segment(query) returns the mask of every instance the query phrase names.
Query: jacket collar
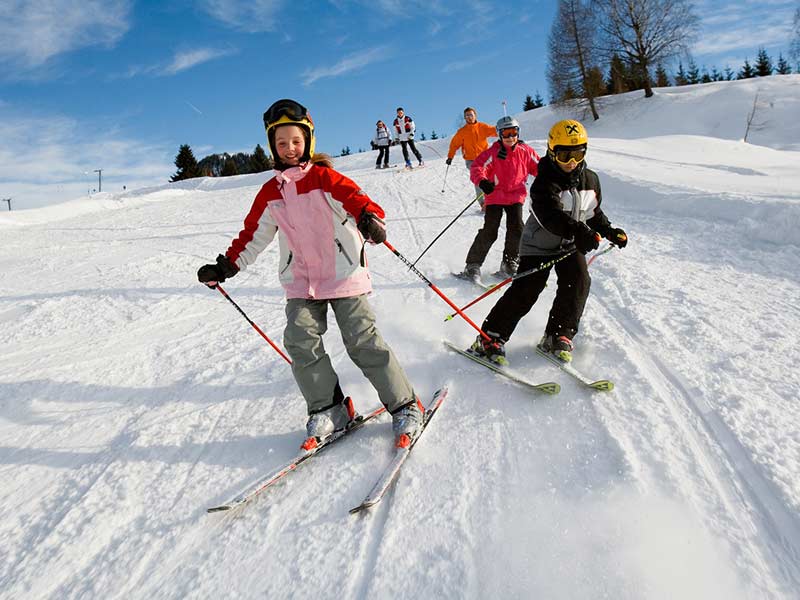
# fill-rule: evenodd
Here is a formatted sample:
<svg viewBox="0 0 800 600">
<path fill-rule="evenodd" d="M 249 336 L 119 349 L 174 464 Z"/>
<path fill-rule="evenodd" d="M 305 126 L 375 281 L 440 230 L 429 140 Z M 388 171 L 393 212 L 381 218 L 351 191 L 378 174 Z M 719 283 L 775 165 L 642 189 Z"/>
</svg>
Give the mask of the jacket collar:
<svg viewBox="0 0 800 600">
<path fill-rule="evenodd" d="M 313 166 L 313 163 L 307 162 L 294 167 L 290 167 L 284 170 L 275 170 L 275 176 L 280 186 L 288 182 L 296 182 L 304 178 Z"/>
</svg>

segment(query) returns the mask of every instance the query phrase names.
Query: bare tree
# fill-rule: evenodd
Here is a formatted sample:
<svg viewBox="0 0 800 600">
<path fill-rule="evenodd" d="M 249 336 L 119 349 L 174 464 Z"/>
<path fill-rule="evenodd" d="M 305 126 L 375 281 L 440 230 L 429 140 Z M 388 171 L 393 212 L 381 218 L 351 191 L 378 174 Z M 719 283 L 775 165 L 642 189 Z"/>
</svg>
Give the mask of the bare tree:
<svg viewBox="0 0 800 600">
<path fill-rule="evenodd" d="M 797 8 L 793 20 L 793 25 L 790 43 L 790 58 L 796 61 L 796 68 L 799 73 L 800 71 L 800 8 Z"/>
<path fill-rule="evenodd" d="M 747 138 L 751 131 L 758 131 L 764 128 L 768 123 L 768 121 L 756 122 L 756 115 L 759 109 L 767 108 L 766 107 L 763 102 L 759 102 L 759 92 L 757 92 L 751 109 L 747 117 L 746 124 L 746 128 L 743 141 L 747 143 Z"/>
<path fill-rule="evenodd" d="M 609 55 L 613 52 L 622 53 L 628 63 L 638 70 L 643 82 L 646 97 L 653 96 L 649 68 L 667 60 L 686 50 L 697 33 L 699 21 L 689 0 L 595 0 L 604 15 L 599 24 L 605 36 L 604 44 Z"/>
<path fill-rule="evenodd" d="M 552 25 L 549 37 L 549 60 L 547 73 L 552 98 L 558 103 L 577 99 L 579 104 L 587 103 L 594 119 L 599 119 L 595 98 L 602 94 L 603 84 L 601 71 L 595 59 L 596 50 L 595 43 L 597 27 L 595 20 L 595 14 L 584 0 L 559 0 L 557 15 Z"/>
</svg>

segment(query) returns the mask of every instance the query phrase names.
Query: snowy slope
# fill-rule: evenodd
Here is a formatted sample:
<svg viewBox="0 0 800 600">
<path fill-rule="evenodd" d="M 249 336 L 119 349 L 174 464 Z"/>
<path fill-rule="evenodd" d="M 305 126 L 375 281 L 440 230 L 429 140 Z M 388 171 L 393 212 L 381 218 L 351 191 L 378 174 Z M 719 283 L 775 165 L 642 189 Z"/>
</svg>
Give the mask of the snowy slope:
<svg viewBox="0 0 800 600">
<path fill-rule="evenodd" d="M 0 216 L 4 285 L 0 300 L 0 598 L 795 598 L 800 587 L 800 378 L 794 365 L 800 327 L 800 270 L 797 266 L 800 219 L 800 75 L 657 90 L 649 101 L 637 93 L 605 100 L 601 121 L 590 125 L 590 164 L 600 172 L 606 213 L 631 236 L 628 248 L 602 256 L 592 265 L 593 287 L 576 344 L 576 367 L 618 384 L 611 394 L 588 392 L 533 355 L 552 299 L 552 283 L 506 347 L 515 369 L 536 381 L 559 380 L 563 391 L 556 397 L 536 396 L 443 349 L 443 337 L 467 346 L 475 334 L 463 321 L 443 322 L 450 308 L 383 246 L 368 248 L 379 326 L 424 398 L 448 380 L 452 391 L 383 504 L 366 516 L 349 516 L 391 453 L 390 427 L 385 417 L 313 460 L 236 516 L 207 515 L 204 510 L 293 456 L 303 436 L 304 406 L 287 366 L 219 294 L 195 283 L 196 268 L 227 248 L 265 175 L 188 182 Z M 447 139 L 420 144 L 428 167 L 411 173 L 374 171 L 374 153 L 337 159 L 337 165 L 386 208 L 390 242 L 411 261 L 469 201 L 472 188 L 457 157 L 442 192 Z M 284 299 L 275 274 L 276 246 L 225 288 L 273 340 L 282 341 Z M 469 285 L 452 279 L 481 223 L 480 213 L 470 208 L 417 266 L 460 306 L 478 295 Z M 347 357 L 332 318 L 326 344 L 348 392 L 362 411 L 378 405 L 375 393 Z M 547 128 L 564 114 L 545 108 L 520 115 L 524 136 L 541 154 Z M 756 88 L 773 111 L 750 144 L 740 141 Z M 468 311 L 479 322 L 494 303 L 489 298 Z M 499 265 L 501 244 L 495 245 L 485 266 Z"/>
</svg>

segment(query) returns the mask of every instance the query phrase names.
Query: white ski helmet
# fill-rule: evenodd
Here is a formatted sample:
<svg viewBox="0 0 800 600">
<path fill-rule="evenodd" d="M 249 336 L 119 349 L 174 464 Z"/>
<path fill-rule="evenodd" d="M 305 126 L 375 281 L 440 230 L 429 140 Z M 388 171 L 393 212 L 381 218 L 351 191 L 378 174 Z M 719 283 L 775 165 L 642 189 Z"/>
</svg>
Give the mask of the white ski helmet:
<svg viewBox="0 0 800 600">
<path fill-rule="evenodd" d="M 516 119 L 510 116 L 504 116 L 497 121 L 496 128 L 497 133 L 498 137 L 502 138 L 502 131 L 508 129 L 514 128 L 519 134 L 519 124 Z"/>
</svg>

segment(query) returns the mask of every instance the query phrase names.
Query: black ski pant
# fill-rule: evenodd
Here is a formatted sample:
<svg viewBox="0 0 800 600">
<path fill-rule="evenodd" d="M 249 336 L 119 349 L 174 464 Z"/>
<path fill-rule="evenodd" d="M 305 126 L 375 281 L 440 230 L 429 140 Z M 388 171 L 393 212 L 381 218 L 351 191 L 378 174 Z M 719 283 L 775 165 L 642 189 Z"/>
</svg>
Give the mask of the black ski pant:
<svg viewBox="0 0 800 600">
<path fill-rule="evenodd" d="M 519 247 L 524 225 L 522 216 L 523 206 L 522 202 L 511 205 L 485 205 L 484 222 L 483 226 L 478 232 L 469 250 L 466 260 L 466 264 L 475 263 L 482 265 L 491 247 L 498 237 L 498 232 L 503 213 L 506 213 L 506 232 L 503 259 L 516 259 L 519 255 Z"/>
<path fill-rule="evenodd" d="M 556 293 L 545 330 L 546 334 L 559 336 L 563 335 L 571 339 L 576 335 L 588 296 L 591 282 L 584 253 L 576 252 L 556 263 L 554 266 L 514 280 L 509 288 L 491 310 L 482 325 L 483 331 L 497 333 L 503 340 L 508 341 L 520 319 L 530 311 L 546 284 L 551 268 L 555 269 L 557 277 L 557 286 Z M 522 256 L 518 273 L 533 269 L 561 255 L 560 254 L 543 256 Z"/>
<path fill-rule="evenodd" d="M 379 152 L 378 157 L 376 161 L 376 166 L 380 166 L 382 162 L 384 166 L 388 166 L 389 162 L 389 146 L 378 146 L 378 150 Z"/>
<path fill-rule="evenodd" d="M 417 160 L 421 162 L 422 158 L 420 153 L 416 147 L 413 140 L 401 141 L 400 142 L 405 162 L 407 165 L 410 161 L 408 151 L 408 147 L 410 147 Z"/>
</svg>

